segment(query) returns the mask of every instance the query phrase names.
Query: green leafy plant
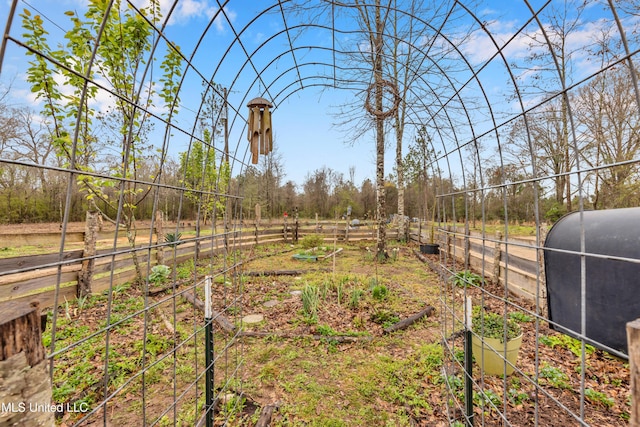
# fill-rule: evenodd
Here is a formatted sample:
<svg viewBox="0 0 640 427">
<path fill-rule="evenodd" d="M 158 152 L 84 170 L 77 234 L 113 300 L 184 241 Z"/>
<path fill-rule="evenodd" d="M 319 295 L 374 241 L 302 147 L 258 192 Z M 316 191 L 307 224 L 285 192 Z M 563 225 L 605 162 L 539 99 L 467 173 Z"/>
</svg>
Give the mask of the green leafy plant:
<svg viewBox="0 0 640 427">
<path fill-rule="evenodd" d="M 584 391 L 585 397 L 593 403 L 600 404 L 608 408 L 615 406 L 615 401 L 602 392 L 596 391 L 592 389 L 588 388 Z"/>
<path fill-rule="evenodd" d="M 344 292 L 344 284 L 340 283 L 338 283 L 336 287 L 337 301 L 338 305 L 341 305 Z"/>
<path fill-rule="evenodd" d="M 521 384 L 519 378 L 513 378 L 509 387 L 507 394 L 510 402 L 515 405 L 519 405 L 528 400 L 529 400 L 529 395 L 521 389 Z"/>
<path fill-rule="evenodd" d="M 473 399 L 476 405 L 481 406 L 486 406 L 500 408 L 502 404 L 502 398 L 496 393 L 490 389 L 485 389 L 480 392 L 473 392 Z"/>
<path fill-rule="evenodd" d="M 170 246 L 175 248 L 177 245 L 181 243 L 182 233 L 178 232 L 174 233 L 166 233 L 164 237 L 166 243 L 171 243 L 171 245 Z"/>
<path fill-rule="evenodd" d="M 518 323 L 509 318 L 505 319 L 504 316 L 482 310 L 478 310 L 472 317 L 472 330 L 479 335 L 488 338 L 495 338 L 500 340 L 500 342 L 504 342 L 505 327 L 506 329 L 507 340 L 513 339 L 519 336 L 522 332 Z"/>
<path fill-rule="evenodd" d="M 453 284 L 458 287 L 464 288 L 468 286 L 478 286 L 483 285 L 484 281 L 483 277 L 469 270 L 464 270 L 452 275 L 450 279 Z"/>
<path fill-rule="evenodd" d="M 310 249 L 314 248 L 319 247 L 324 243 L 324 239 L 322 235 L 314 234 L 304 236 L 300 241 L 300 244 L 303 249 Z"/>
<path fill-rule="evenodd" d="M 319 335 L 328 336 L 334 336 L 339 334 L 331 327 L 327 325 L 317 325 L 316 330 Z"/>
<path fill-rule="evenodd" d="M 385 328 L 392 325 L 396 323 L 400 320 L 396 314 L 391 312 L 387 310 L 378 310 L 372 314 L 371 319 L 373 322 L 381 325 Z"/>
<path fill-rule="evenodd" d="M 168 280 L 171 273 L 171 268 L 165 265 L 157 265 L 151 268 L 151 272 L 149 276 L 149 281 L 155 285 L 160 285 L 164 284 Z"/>
<path fill-rule="evenodd" d="M 510 312 L 509 314 L 509 318 L 514 320 L 520 323 L 525 323 L 530 322 L 533 320 L 532 316 L 522 312 L 517 311 L 515 312 Z"/>
<path fill-rule="evenodd" d="M 540 377 L 545 378 L 550 385 L 556 388 L 563 389 L 567 389 L 571 388 L 569 381 L 569 377 L 563 372 L 558 368 L 545 364 L 540 371 Z"/>
<path fill-rule="evenodd" d="M 543 344 L 553 348 L 558 347 L 563 347 L 567 349 L 573 353 L 577 357 L 581 357 L 582 351 L 582 345 L 580 341 L 571 337 L 567 335 L 561 334 L 556 335 L 540 336 L 539 342 Z M 585 354 L 593 354 L 595 351 L 595 347 L 586 343 L 585 348 Z"/>
<path fill-rule="evenodd" d="M 384 285 L 381 284 L 373 286 L 371 290 L 373 298 L 377 300 L 382 300 L 386 298 L 388 296 L 389 292 L 388 288 Z"/>
</svg>

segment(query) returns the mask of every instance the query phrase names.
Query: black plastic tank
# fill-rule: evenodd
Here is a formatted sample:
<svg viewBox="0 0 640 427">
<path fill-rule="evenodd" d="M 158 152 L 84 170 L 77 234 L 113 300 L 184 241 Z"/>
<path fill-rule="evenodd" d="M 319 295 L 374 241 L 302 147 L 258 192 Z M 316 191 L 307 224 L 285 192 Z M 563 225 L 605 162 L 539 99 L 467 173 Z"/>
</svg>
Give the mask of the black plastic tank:
<svg viewBox="0 0 640 427">
<path fill-rule="evenodd" d="M 584 211 L 581 218 L 580 212 L 570 213 L 559 219 L 549 231 L 545 243 L 544 258 L 549 316 L 558 326 L 553 328 L 573 337 L 581 331 L 581 257 L 579 253 L 562 253 L 551 249 L 576 252 L 581 252 L 581 229 L 584 230 L 585 254 L 585 281 L 586 289 L 585 306 L 586 326 L 585 335 L 588 341 L 597 347 L 607 350 L 603 345 L 627 354 L 626 323 L 640 317 L 640 207 L 608 210 Z M 612 259 L 611 257 L 629 258 L 633 260 Z"/>
</svg>

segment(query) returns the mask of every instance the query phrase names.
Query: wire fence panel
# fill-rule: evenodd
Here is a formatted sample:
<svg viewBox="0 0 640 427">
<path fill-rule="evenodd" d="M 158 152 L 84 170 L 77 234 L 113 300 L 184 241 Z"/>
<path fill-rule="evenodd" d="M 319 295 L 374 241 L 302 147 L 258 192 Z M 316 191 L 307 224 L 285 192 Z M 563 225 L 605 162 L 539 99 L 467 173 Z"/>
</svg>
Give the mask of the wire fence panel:
<svg viewBox="0 0 640 427">
<path fill-rule="evenodd" d="M 14 224 L 55 223 L 58 229 L 26 233 L 13 230 L 1 235 L 0 298 L 9 325 L 41 332 L 46 354 L 29 353 L 31 366 L 44 360 L 50 376 L 56 421 L 68 425 L 232 425 L 243 404 L 244 349 L 239 336 L 244 311 L 242 267 L 257 243 L 295 242 L 300 233 L 330 234 L 337 239 L 377 239 L 380 253 L 386 237 L 417 241 L 441 282 L 439 313 L 444 356 L 439 376 L 448 398 L 442 403 L 450 425 L 626 425 L 635 409 L 626 338 L 625 326 L 640 314 L 634 291 L 640 269 L 640 136 L 638 70 L 640 4 L 635 1 L 515 1 L 510 3 L 418 0 L 221 2 L 91 1 L 65 12 L 58 3 L 13 0 L 0 17 L 6 24 L 0 52 L 0 223 Z M 308 162 L 344 162 L 332 139 L 369 147 L 353 157 L 369 162 L 375 140 L 375 165 L 360 189 L 351 180 L 325 169 L 309 173 Z M 366 221 L 323 228 L 316 215 L 331 219 L 341 211 L 349 222 L 353 211 Z M 284 182 L 284 166 L 304 169 L 304 182 Z M 331 122 L 343 131 L 339 138 L 315 129 Z M 298 229 L 298 210 L 317 222 Z M 45 313 L 42 325 L 34 325 L 33 302 Z"/>
</svg>

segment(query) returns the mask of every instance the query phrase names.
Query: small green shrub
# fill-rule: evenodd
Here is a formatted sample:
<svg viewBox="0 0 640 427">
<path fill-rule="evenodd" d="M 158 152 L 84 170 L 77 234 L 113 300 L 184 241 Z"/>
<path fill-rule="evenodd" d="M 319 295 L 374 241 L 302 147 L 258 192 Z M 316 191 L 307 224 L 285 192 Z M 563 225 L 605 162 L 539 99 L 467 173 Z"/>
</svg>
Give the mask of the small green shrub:
<svg viewBox="0 0 640 427">
<path fill-rule="evenodd" d="M 464 288 L 468 286 L 478 286 L 483 285 L 484 281 L 483 277 L 469 270 L 464 270 L 452 275 L 450 279 L 453 284 L 458 287 Z"/>
<path fill-rule="evenodd" d="M 499 409 L 502 404 L 502 398 L 496 393 L 490 389 L 485 389 L 481 391 L 473 393 L 473 400 L 476 405 L 485 407 L 488 406 L 492 408 L 495 407 Z"/>
<path fill-rule="evenodd" d="M 515 405 L 520 405 L 524 402 L 530 399 L 528 394 L 522 390 L 520 380 L 517 378 L 512 378 L 511 383 L 507 392 L 507 395 L 510 402 Z"/>
<path fill-rule="evenodd" d="M 322 246 L 323 242 L 324 244 L 324 239 L 322 235 L 314 234 L 304 236 L 300 241 L 300 244 L 303 249 L 310 249 Z"/>
<path fill-rule="evenodd" d="M 502 342 L 504 342 L 505 325 L 506 325 L 507 337 L 507 341 L 518 337 L 521 333 L 521 329 L 518 323 L 508 317 L 505 324 L 505 318 L 501 315 L 495 313 L 479 310 L 472 318 L 472 330 L 479 335 L 489 338 L 494 338 L 498 339 Z"/>
<path fill-rule="evenodd" d="M 344 293 L 344 284 L 340 283 L 338 283 L 336 287 L 337 302 L 339 306 L 340 304 L 341 306 Z"/>
<path fill-rule="evenodd" d="M 388 288 L 384 285 L 380 284 L 381 285 L 376 285 L 371 289 L 373 298 L 377 300 L 382 300 L 386 298 L 388 296 L 389 292 Z"/>
<path fill-rule="evenodd" d="M 540 336 L 539 342 L 552 348 L 555 348 L 556 346 L 565 348 L 572 352 L 576 357 L 581 357 L 582 351 L 582 345 L 580 341 L 567 335 L 561 334 L 556 335 Z M 593 354 L 596 348 L 589 344 L 585 344 L 585 354 Z"/>
<path fill-rule="evenodd" d="M 334 336 L 338 335 L 338 332 L 336 331 L 331 327 L 327 325 L 317 325 L 316 330 L 319 335 L 328 336 Z"/>
<path fill-rule="evenodd" d="M 171 272 L 171 268 L 165 265 L 157 265 L 151 268 L 151 272 L 149 276 L 149 281 L 156 285 L 161 285 L 165 283 L 169 278 Z"/>
</svg>

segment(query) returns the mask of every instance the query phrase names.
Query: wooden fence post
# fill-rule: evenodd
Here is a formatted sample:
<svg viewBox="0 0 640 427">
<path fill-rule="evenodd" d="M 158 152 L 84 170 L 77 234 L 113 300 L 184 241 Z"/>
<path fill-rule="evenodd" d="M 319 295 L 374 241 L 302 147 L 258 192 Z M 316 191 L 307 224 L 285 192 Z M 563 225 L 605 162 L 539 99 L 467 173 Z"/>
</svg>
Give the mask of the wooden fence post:
<svg viewBox="0 0 640 427">
<path fill-rule="evenodd" d="M 468 221 L 465 222 L 465 226 L 464 251 L 464 261 L 465 269 L 469 269 L 470 267 L 470 256 L 471 258 L 470 249 L 470 230 Z"/>
<path fill-rule="evenodd" d="M 259 228 L 261 220 L 261 205 L 258 203 L 256 203 L 255 208 L 255 217 L 254 228 L 255 244 L 259 244 Z"/>
<path fill-rule="evenodd" d="M 283 234 L 284 242 L 287 242 L 288 240 L 288 236 L 287 217 L 287 213 L 285 212 L 283 216 Z"/>
<path fill-rule="evenodd" d="M 631 398 L 630 423 L 631 427 L 640 427 L 640 318 L 626 324 L 628 347 L 630 378 L 630 387 L 629 394 Z"/>
<path fill-rule="evenodd" d="M 293 239 L 294 243 L 298 243 L 298 239 L 299 235 L 298 236 L 299 230 L 299 216 L 298 209 L 299 208 L 295 207 L 294 222 L 294 234 Z"/>
<path fill-rule="evenodd" d="M 3 344 L 0 348 L 0 378 L 2 382 L 0 389 L 0 401 L 3 405 L 0 414 L 0 427 L 19 425 L 32 426 L 39 425 L 54 426 L 55 410 L 51 410 L 52 406 L 52 389 L 47 362 L 41 340 L 41 323 L 40 312 L 37 302 L 31 305 L 24 303 L 9 303 L 1 308 L 3 315 L 0 321 L 0 340 Z"/>
<path fill-rule="evenodd" d="M 346 217 L 345 234 L 345 241 L 349 242 L 349 234 L 350 218 L 351 214 L 350 210 L 351 208 L 349 205 L 349 211 L 348 209 Z"/>
<path fill-rule="evenodd" d="M 500 283 L 501 269 L 500 265 L 502 257 L 501 245 L 502 241 L 502 233 L 500 230 L 496 230 L 495 237 L 494 249 L 493 266 L 493 276 L 496 283 L 498 284 Z"/>
<path fill-rule="evenodd" d="M 537 261 L 539 265 L 539 283 L 541 284 L 540 293 L 537 297 L 538 297 L 540 301 L 539 306 L 540 304 L 541 315 L 547 317 L 547 298 L 546 277 L 544 263 L 544 250 L 541 248 L 537 248 Z M 548 233 L 548 229 L 545 225 L 539 227 L 539 240 L 543 246 Z"/>
<path fill-rule="evenodd" d="M 81 270 L 78 276 L 78 280 L 77 297 L 83 297 L 92 293 L 92 284 L 93 272 L 95 263 L 96 245 L 99 223 L 98 219 L 101 215 L 97 212 L 86 211 L 86 220 L 84 238 L 83 258 L 91 257 L 91 258 L 83 260 Z"/>
<path fill-rule="evenodd" d="M 254 243 L 257 245 L 259 242 L 259 231 L 258 224 L 256 221 L 254 224 Z"/>
<path fill-rule="evenodd" d="M 156 244 L 160 245 L 160 244 L 164 243 L 163 218 L 163 212 L 158 210 L 156 213 L 155 225 L 156 239 Z M 164 246 L 158 246 L 156 252 L 157 264 L 162 265 L 164 264 Z"/>
</svg>

